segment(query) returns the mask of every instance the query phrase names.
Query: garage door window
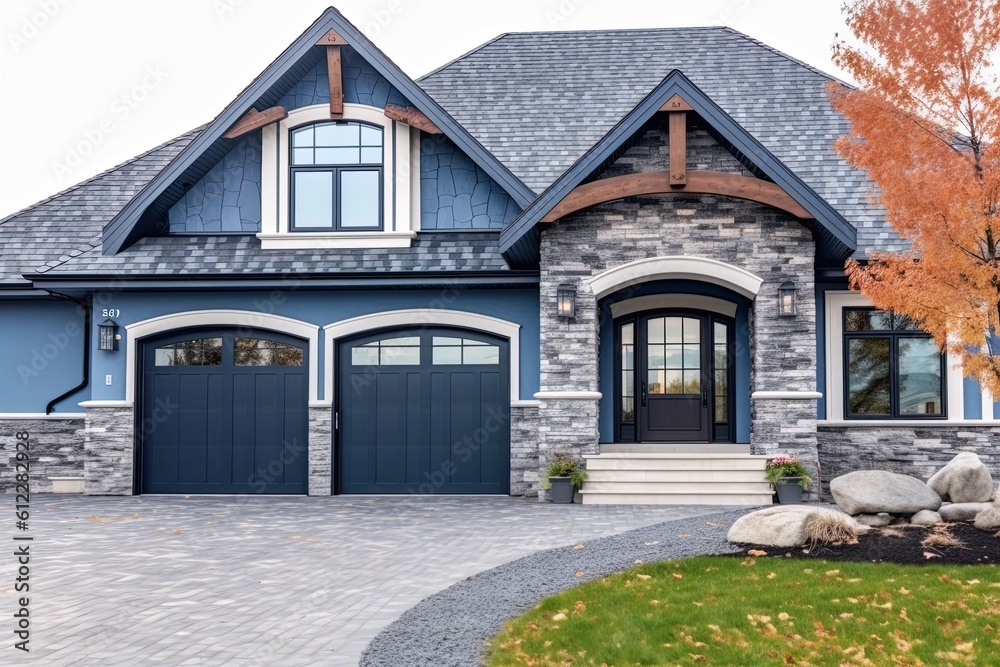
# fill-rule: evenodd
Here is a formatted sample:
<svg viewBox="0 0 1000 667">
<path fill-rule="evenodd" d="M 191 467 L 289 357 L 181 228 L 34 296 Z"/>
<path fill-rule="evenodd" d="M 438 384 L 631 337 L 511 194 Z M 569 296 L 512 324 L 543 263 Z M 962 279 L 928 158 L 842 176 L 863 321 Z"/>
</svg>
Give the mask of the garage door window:
<svg viewBox="0 0 1000 667">
<path fill-rule="evenodd" d="M 303 366 L 303 352 L 302 348 L 287 343 L 259 338 L 235 338 L 235 344 L 234 357 L 236 366 Z"/>
<path fill-rule="evenodd" d="M 400 337 L 375 341 L 354 347 L 351 351 L 351 364 L 357 366 L 379 366 L 420 365 L 420 337 Z"/>
<path fill-rule="evenodd" d="M 434 336 L 433 341 L 433 365 L 498 365 L 500 361 L 499 347 L 478 340 L 462 338 L 442 337 Z"/>
<path fill-rule="evenodd" d="M 222 365 L 222 338 L 204 338 L 202 339 L 188 340 L 157 347 L 155 351 L 155 366 L 215 366 Z"/>
</svg>

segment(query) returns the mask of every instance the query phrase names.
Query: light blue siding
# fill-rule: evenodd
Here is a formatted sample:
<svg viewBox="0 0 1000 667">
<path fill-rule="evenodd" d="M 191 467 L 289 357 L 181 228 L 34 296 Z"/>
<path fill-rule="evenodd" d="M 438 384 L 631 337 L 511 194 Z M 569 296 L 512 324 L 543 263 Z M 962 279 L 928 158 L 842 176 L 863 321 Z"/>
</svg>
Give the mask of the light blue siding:
<svg viewBox="0 0 1000 667">
<path fill-rule="evenodd" d="M 52 300 L 32 300 L 28 301 L 0 301 L 0 338 L 3 342 L 3 353 L 0 357 L 0 413 L 43 413 L 49 401 L 78 385 L 83 375 L 84 314 L 71 302 Z M 57 403 L 55 412 L 83 412 L 76 404 L 89 398 L 89 388 Z"/>
</svg>

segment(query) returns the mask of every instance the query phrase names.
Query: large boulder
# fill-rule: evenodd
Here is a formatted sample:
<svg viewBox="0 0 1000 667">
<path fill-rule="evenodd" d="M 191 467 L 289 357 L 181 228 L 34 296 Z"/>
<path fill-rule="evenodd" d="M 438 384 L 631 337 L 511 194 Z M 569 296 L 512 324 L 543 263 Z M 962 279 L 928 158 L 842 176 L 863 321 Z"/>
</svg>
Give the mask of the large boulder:
<svg viewBox="0 0 1000 667">
<path fill-rule="evenodd" d="M 729 542 L 780 547 L 794 547 L 804 545 L 809 539 L 807 527 L 812 518 L 829 518 L 843 521 L 859 534 L 868 531 L 868 527 L 860 525 L 849 516 L 833 509 L 807 505 L 778 505 L 745 515 L 737 520 L 730 529 L 726 537 Z"/>
<path fill-rule="evenodd" d="M 883 512 L 910 515 L 923 510 L 936 510 L 941 506 L 942 498 L 922 481 L 910 476 L 883 471 L 855 471 L 833 479 L 830 484 L 830 489 L 836 504 L 848 514 L 875 514 Z"/>
<path fill-rule="evenodd" d="M 974 519 L 976 515 L 987 508 L 991 507 L 991 503 L 985 503 L 975 502 L 973 503 L 954 503 L 944 504 L 939 508 L 938 512 L 944 521 L 952 522 L 961 521 L 970 521 Z"/>
<path fill-rule="evenodd" d="M 956 456 L 947 464 L 930 478 L 926 484 L 942 498 L 956 503 L 987 502 L 993 497 L 994 491 L 993 479 L 988 469 L 975 453 L 963 452 Z"/>
<path fill-rule="evenodd" d="M 996 531 L 1000 530 L 1000 506 L 994 504 L 976 515 L 974 522 L 975 527 L 983 530 L 992 531 Z"/>
</svg>

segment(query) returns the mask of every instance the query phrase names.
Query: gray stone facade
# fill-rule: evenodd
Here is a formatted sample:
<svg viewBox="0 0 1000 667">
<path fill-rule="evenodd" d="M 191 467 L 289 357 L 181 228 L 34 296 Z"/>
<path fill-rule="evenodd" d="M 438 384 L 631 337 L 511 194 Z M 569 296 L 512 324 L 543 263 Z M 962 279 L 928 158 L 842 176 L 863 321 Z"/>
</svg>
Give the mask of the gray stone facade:
<svg viewBox="0 0 1000 667">
<path fill-rule="evenodd" d="M 309 407 L 308 442 L 308 496 L 329 496 L 332 492 L 332 475 L 333 471 L 332 456 L 332 408 L 328 406 L 322 407 Z"/>
<path fill-rule="evenodd" d="M 85 449 L 84 468 L 84 487 L 86 495 L 132 495 L 134 483 L 134 409 L 130 406 L 116 407 L 86 407 Z"/>
<path fill-rule="evenodd" d="M 823 488 L 828 491 L 829 480 L 852 471 L 876 469 L 906 474 L 926 480 L 960 452 L 976 452 L 996 478 L 1000 477 L 1000 426 L 952 425 L 906 427 L 824 426 L 821 421 L 818 430 L 818 452 L 822 470 Z"/>
<path fill-rule="evenodd" d="M 0 491 L 10 493 L 15 491 L 15 480 L 16 432 L 27 432 L 29 436 L 29 461 L 30 489 L 32 493 L 49 493 L 54 490 L 50 477 L 71 477 L 84 478 L 84 449 L 83 445 L 84 417 L 69 418 L 0 419 Z"/>
<path fill-rule="evenodd" d="M 816 379 L 816 309 L 814 293 L 814 243 L 811 233 L 800 221 L 783 212 L 753 202 L 712 195 L 675 195 L 630 198 L 595 206 L 562 219 L 541 231 L 541 392 L 598 392 L 599 308 L 583 282 L 608 269 L 639 259 L 683 255 L 715 259 L 746 270 L 764 279 L 751 311 L 751 391 L 814 391 Z M 816 459 L 816 401 L 759 400 L 752 406 L 751 443 L 758 452 L 795 451 L 813 465 Z M 598 451 L 597 400 L 545 400 L 540 410 L 539 444 L 542 468 L 548 452 L 565 451 L 580 455 Z M 656 128 L 645 133 L 601 177 L 666 170 L 669 152 L 665 132 Z M 688 167 L 745 174 L 744 167 L 701 129 L 688 132 Z M 788 279 L 797 285 L 798 315 L 792 319 L 777 316 L 777 287 Z M 567 321 L 556 315 L 556 289 L 566 283 L 578 285 L 575 319 Z"/>
<path fill-rule="evenodd" d="M 538 421 L 539 407 L 531 405 L 512 406 L 510 410 L 511 419 L 510 426 L 510 495 L 537 495 L 539 450 L 538 441 Z"/>
</svg>

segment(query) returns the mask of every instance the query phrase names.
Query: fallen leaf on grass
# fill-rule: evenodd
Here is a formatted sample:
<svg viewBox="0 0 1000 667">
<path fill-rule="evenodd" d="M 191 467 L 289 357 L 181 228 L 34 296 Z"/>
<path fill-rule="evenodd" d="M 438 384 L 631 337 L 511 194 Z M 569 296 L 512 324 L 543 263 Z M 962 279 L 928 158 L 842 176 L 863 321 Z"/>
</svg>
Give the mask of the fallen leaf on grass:
<svg viewBox="0 0 1000 667">
<path fill-rule="evenodd" d="M 766 578 L 770 580 L 771 579 L 773 579 L 777 577 L 777 574 L 774 572 L 772 572 L 768 574 Z"/>
<path fill-rule="evenodd" d="M 554 621 L 562 621 L 567 619 L 568 617 L 563 613 L 558 613 L 552 617 L 553 622 Z"/>
<path fill-rule="evenodd" d="M 677 579 L 682 579 L 683 577 L 681 574 L 677 573 L 672 573 L 672 576 Z"/>
<path fill-rule="evenodd" d="M 972 579 L 974 580 L 967 580 L 966 583 L 970 585 L 975 585 L 980 583 L 981 582 L 977 579 Z"/>
<path fill-rule="evenodd" d="M 637 574 L 636 577 L 641 580 L 648 580 L 652 578 L 651 575 L 641 574 Z"/>
<path fill-rule="evenodd" d="M 707 658 L 703 655 L 697 654 L 693 654 L 689 653 L 689 655 L 694 662 L 705 662 Z"/>
<path fill-rule="evenodd" d="M 906 587 L 901 587 L 898 592 L 903 595 L 907 595 L 911 592 L 910 590 L 905 588 Z"/>
</svg>

